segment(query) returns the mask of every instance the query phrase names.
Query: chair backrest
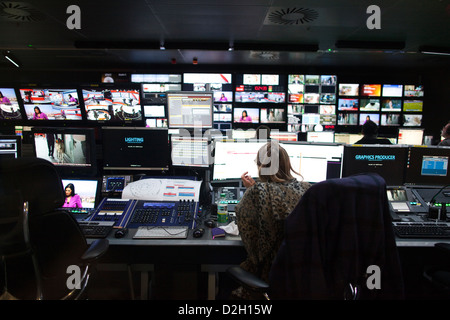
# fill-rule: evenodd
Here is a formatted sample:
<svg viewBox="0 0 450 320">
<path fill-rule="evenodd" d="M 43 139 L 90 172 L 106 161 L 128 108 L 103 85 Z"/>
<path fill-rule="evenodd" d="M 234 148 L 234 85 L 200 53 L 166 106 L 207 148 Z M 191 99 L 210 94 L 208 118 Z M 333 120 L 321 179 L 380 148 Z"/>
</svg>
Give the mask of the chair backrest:
<svg viewBox="0 0 450 320">
<path fill-rule="evenodd" d="M 35 283 L 32 261 L 31 257 L 36 257 L 39 271 L 44 290 L 44 298 L 57 299 L 66 293 L 67 266 L 78 264 L 81 256 L 87 247 L 86 240 L 74 218 L 67 211 L 61 210 L 64 200 L 64 193 L 61 179 L 54 166 L 46 160 L 37 158 L 19 158 L 0 161 L 0 232 L 0 252 L 6 261 L 8 287 L 13 295 L 19 298 L 34 299 Z M 28 227 L 30 238 L 30 246 L 24 242 L 23 211 L 23 205 L 25 201 L 28 205 Z M 3 279 L 1 274 L 0 285 Z M 27 252 L 29 256 L 22 254 Z"/>
<path fill-rule="evenodd" d="M 387 197 L 385 180 L 377 174 L 362 174 L 340 179 L 331 179 L 313 185 L 303 196 L 296 207 L 286 220 L 285 238 L 271 269 L 270 277 L 271 299 L 344 299 L 350 285 L 359 289 L 358 299 L 404 299 L 403 277 L 394 235 Z"/>
</svg>

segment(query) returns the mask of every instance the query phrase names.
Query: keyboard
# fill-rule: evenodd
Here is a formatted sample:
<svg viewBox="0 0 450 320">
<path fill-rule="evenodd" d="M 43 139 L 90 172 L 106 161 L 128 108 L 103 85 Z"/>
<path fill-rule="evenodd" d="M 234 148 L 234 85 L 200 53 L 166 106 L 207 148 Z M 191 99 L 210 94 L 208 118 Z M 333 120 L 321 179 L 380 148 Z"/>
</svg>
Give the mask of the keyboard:
<svg viewBox="0 0 450 320">
<path fill-rule="evenodd" d="M 78 223 L 82 231 L 86 238 L 106 238 L 109 234 L 113 228 L 115 222 L 111 221 L 78 221 Z"/>
<path fill-rule="evenodd" d="M 133 237 L 133 239 L 183 239 L 187 238 L 188 230 L 188 226 L 139 226 L 136 233 Z"/>
<path fill-rule="evenodd" d="M 440 222 L 434 223 L 436 222 L 394 222 L 393 224 L 394 230 L 397 236 L 403 238 L 450 238 L 450 223 Z"/>
</svg>

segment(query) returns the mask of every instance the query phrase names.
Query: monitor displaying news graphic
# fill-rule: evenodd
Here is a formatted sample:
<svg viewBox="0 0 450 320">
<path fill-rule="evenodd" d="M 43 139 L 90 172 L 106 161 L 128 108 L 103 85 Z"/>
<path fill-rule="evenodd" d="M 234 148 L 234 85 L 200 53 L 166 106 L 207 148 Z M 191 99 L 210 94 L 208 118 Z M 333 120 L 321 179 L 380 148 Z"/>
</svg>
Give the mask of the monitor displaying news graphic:
<svg viewBox="0 0 450 320">
<path fill-rule="evenodd" d="M 361 95 L 364 96 L 372 96 L 377 97 L 381 96 L 381 84 L 364 84 L 362 87 Z"/>
<path fill-rule="evenodd" d="M 378 99 L 361 99 L 360 111 L 379 111 L 380 109 L 380 100 Z"/>
<path fill-rule="evenodd" d="M 261 108 L 261 123 L 285 123 L 286 121 L 285 109 L 281 108 Z"/>
<path fill-rule="evenodd" d="M 21 120 L 22 118 L 18 101 L 14 88 L 0 88 L 0 120 Z"/>
<path fill-rule="evenodd" d="M 234 108 L 233 113 L 233 122 L 236 123 L 259 123 L 259 109 L 253 108 Z"/>
<path fill-rule="evenodd" d="M 359 94 L 359 84 L 347 83 L 340 83 L 339 86 L 339 95 L 342 96 L 358 96 Z"/>
<path fill-rule="evenodd" d="M 342 98 L 338 100 L 338 110 L 341 111 L 358 111 L 359 107 L 359 99 Z"/>
<path fill-rule="evenodd" d="M 403 93 L 403 85 L 396 85 L 388 84 L 384 84 L 382 88 L 382 96 L 385 97 L 402 97 Z"/>
<path fill-rule="evenodd" d="M 78 94 L 76 89 L 38 89 L 34 88 L 32 89 L 20 89 L 20 93 L 23 101 L 27 119 L 32 120 L 82 120 L 82 115 L 80 109 L 80 104 Z"/>
</svg>

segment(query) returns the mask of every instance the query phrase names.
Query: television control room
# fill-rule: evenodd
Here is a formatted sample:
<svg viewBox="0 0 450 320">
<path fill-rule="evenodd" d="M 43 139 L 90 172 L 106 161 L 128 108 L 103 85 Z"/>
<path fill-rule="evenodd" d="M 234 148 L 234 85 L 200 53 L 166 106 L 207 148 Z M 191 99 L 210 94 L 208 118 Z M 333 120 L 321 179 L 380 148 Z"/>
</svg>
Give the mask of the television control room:
<svg viewBox="0 0 450 320">
<path fill-rule="evenodd" d="M 190 307 L 238 300 L 243 309 L 216 308 L 214 315 L 271 313 L 264 308 L 278 300 L 446 300 L 450 298 L 450 40 L 450 4 L 446 1 L 378 1 L 373 4 L 362 1 L 152 1 L 33 1 L 0 3 L 1 47 L 0 71 L 0 300 L 120 300 L 183 301 L 172 313 L 206 315 L 207 309 Z"/>
</svg>

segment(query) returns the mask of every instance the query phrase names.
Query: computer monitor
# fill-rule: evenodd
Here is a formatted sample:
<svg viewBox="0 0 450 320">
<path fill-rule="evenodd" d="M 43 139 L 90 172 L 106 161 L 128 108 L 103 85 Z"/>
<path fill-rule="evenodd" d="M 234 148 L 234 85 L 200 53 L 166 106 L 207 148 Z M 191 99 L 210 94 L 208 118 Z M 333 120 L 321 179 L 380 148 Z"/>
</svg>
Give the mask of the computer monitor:
<svg viewBox="0 0 450 320">
<path fill-rule="evenodd" d="M 450 180 L 450 169 L 449 165 L 450 153 L 450 147 L 428 146 L 410 146 L 409 150 L 407 167 L 406 172 L 406 179 L 405 183 L 411 185 L 423 185 L 444 186 L 449 184 Z"/>
<path fill-rule="evenodd" d="M 211 141 L 206 137 L 202 137 L 180 136 L 171 135 L 171 152 L 172 164 L 173 166 L 192 167 L 197 167 L 208 168 L 212 164 L 211 151 Z"/>
<path fill-rule="evenodd" d="M 341 171 L 343 151 L 343 145 L 331 143 L 286 142 L 282 141 L 280 144 L 287 152 L 290 158 L 291 165 L 295 171 L 301 174 L 304 181 L 314 183 L 333 178 L 341 178 Z M 293 175 L 299 179 L 301 179 L 298 175 Z"/>
<path fill-rule="evenodd" d="M 334 142 L 336 143 L 349 144 L 353 144 L 363 138 L 363 134 L 359 133 L 335 133 L 334 136 Z"/>
<path fill-rule="evenodd" d="M 74 188 L 74 193 L 79 195 L 81 199 L 81 205 L 82 203 L 81 209 L 93 209 L 96 207 L 98 196 L 97 198 L 99 184 L 97 179 L 68 179 L 62 178 L 62 187 L 65 189 L 69 184 L 73 184 Z M 65 207 L 72 208 L 67 206 L 65 203 Z"/>
<path fill-rule="evenodd" d="M 424 131 L 424 129 L 418 128 L 415 129 L 411 128 L 399 128 L 398 137 L 398 144 L 417 145 L 422 145 L 423 141 Z"/>
<path fill-rule="evenodd" d="M 21 136 L 13 135 L 0 135 L 0 159 L 18 158 L 22 156 L 22 145 Z"/>
<path fill-rule="evenodd" d="M 45 159 L 54 164 L 60 175 L 65 177 L 84 176 L 92 176 L 96 175 L 97 171 L 95 144 L 95 132 L 93 128 L 72 128 L 40 127 L 33 127 L 32 131 L 34 154 L 36 157 Z"/>
<path fill-rule="evenodd" d="M 168 93 L 167 99 L 168 121 L 168 126 L 170 129 L 175 128 L 183 128 L 187 129 L 204 128 L 208 129 L 213 127 L 213 94 L 210 92 L 181 92 L 177 93 Z"/>
<path fill-rule="evenodd" d="M 266 140 L 255 140 L 233 139 L 215 139 L 214 154 L 213 176 L 213 180 L 218 180 L 239 179 L 244 172 L 248 172 L 249 175 L 253 177 L 258 177 L 258 173 L 257 166 L 255 162 L 259 149 L 264 146 L 267 142 Z"/>
<path fill-rule="evenodd" d="M 0 88 L 0 120 L 9 120 L 7 121 L 21 120 L 22 116 L 19 104 L 16 93 L 14 88 Z"/>
<path fill-rule="evenodd" d="M 307 132 L 307 141 L 310 142 L 324 142 L 333 143 L 334 141 L 334 131 L 311 131 Z"/>
<path fill-rule="evenodd" d="M 103 165 L 103 170 L 156 170 L 161 171 L 169 169 L 170 157 L 169 138 L 167 129 L 156 129 L 132 127 L 102 127 L 102 143 Z"/>
<path fill-rule="evenodd" d="M 405 180 L 405 174 L 408 151 L 408 147 L 397 145 L 345 145 L 344 150 L 342 176 L 345 177 L 362 173 L 377 173 L 384 178 L 388 186 L 400 186 L 404 184 Z"/>
</svg>

